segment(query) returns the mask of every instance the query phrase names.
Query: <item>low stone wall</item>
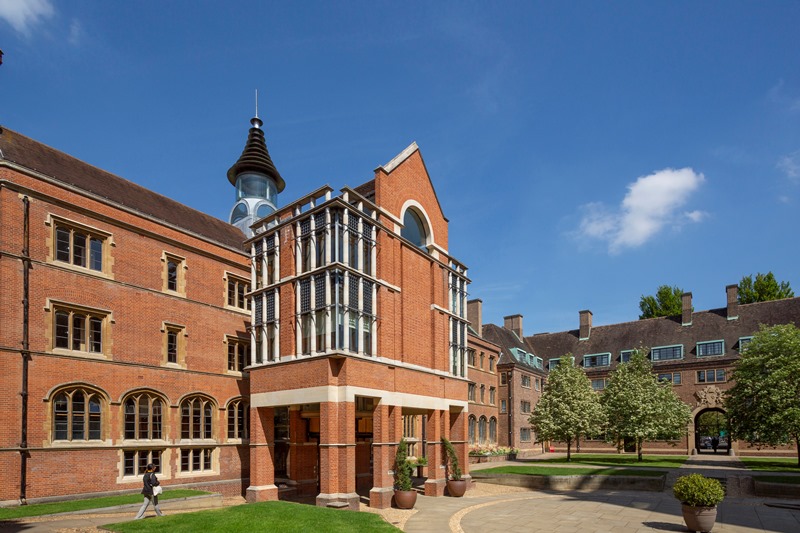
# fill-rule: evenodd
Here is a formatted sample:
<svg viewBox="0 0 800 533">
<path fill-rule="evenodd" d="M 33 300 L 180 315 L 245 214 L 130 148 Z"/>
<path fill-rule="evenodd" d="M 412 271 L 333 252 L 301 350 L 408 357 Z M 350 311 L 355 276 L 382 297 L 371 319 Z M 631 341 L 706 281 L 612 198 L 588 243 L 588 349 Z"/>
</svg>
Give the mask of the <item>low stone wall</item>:
<svg viewBox="0 0 800 533">
<path fill-rule="evenodd" d="M 477 456 L 469 455 L 469 464 L 491 463 L 496 462 L 502 462 L 516 459 L 516 455 L 508 454 L 503 455 L 491 455 L 487 456 L 483 455 Z"/>
<path fill-rule="evenodd" d="M 800 499 L 800 485 L 785 483 L 767 482 L 754 480 L 754 489 L 756 496 L 770 498 L 781 498 Z"/>
<path fill-rule="evenodd" d="M 471 472 L 474 481 L 503 485 L 529 488 L 539 490 L 632 490 L 660 492 L 664 490 L 666 476 L 652 477 L 624 476 L 597 476 L 593 475 L 549 476 L 511 474 L 483 474 L 479 471 Z"/>
</svg>

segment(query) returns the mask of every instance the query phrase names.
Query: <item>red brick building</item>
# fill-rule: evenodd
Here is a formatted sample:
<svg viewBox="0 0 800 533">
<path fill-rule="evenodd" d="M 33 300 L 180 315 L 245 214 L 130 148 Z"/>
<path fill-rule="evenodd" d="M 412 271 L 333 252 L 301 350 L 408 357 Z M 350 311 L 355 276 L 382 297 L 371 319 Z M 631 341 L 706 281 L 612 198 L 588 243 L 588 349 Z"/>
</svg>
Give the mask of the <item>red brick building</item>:
<svg viewBox="0 0 800 533">
<path fill-rule="evenodd" d="M 326 186 L 282 207 L 256 224 L 254 237 L 248 241 L 253 259 L 253 365 L 250 370 L 251 404 L 251 472 L 248 500 L 276 499 L 281 485 L 292 485 L 303 493 L 317 494 L 317 504 L 358 508 L 358 490 L 369 490 L 371 506 L 389 507 L 393 493 L 392 471 L 397 442 L 405 435 L 412 443 L 412 453 L 428 459 L 425 494 L 443 495 L 445 484 L 440 438 L 450 438 L 466 466 L 467 460 L 466 269 L 448 252 L 448 227 L 416 143 L 375 171 L 374 179 L 354 189 L 345 188 L 339 196 Z"/>
<path fill-rule="evenodd" d="M 452 439 L 467 473 L 467 369 L 466 268 L 448 252 L 448 224 L 415 143 L 375 172 L 373 180 L 337 195 L 327 186 L 278 209 L 277 196 L 285 185 L 267 151 L 260 120 L 255 118 L 243 152 L 227 174 L 237 196 L 227 224 L 7 129 L 0 131 L 0 275 L 2 280 L 0 346 L 2 370 L 0 438 L 1 503 L 93 492 L 139 491 L 144 464 L 153 462 L 164 485 L 203 488 L 228 494 L 246 494 L 250 500 L 277 499 L 279 487 L 317 496 L 318 504 L 357 506 L 357 490 L 368 491 L 373 506 L 389 506 L 393 487 L 392 469 L 398 440 L 406 436 L 415 455 L 427 457 L 425 493 L 441 496 L 445 485 L 440 438 Z M 75 473 L 92 471 L 92 484 L 75 483 Z"/>
</svg>

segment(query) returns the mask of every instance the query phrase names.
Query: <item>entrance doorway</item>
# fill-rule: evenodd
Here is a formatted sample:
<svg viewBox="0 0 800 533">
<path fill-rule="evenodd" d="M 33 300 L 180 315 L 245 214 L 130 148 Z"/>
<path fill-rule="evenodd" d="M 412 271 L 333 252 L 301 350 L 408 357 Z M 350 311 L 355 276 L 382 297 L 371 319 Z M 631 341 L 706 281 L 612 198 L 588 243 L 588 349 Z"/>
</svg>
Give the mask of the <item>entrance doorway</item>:
<svg viewBox="0 0 800 533">
<path fill-rule="evenodd" d="M 699 412 L 695 418 L 695 449 L 701 454 L 727 453 L 730 446 L 730 435 L 728 425 L 727 418 L 723 410 L 719 409 L 708 409 Z"/>
</svg>

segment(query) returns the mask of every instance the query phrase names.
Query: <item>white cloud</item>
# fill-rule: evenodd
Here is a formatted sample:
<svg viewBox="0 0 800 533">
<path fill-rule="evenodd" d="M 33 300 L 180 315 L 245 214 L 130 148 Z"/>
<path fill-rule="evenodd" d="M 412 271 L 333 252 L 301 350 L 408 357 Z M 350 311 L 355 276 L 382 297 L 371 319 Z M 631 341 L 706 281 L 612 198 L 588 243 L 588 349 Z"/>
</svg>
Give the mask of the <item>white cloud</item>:
<svg viewBox="0 0 800 533">
<path fill-rule="evenodd" d="M 74 46 L 79 45 L 83 37 L 84 33 L 82 25 L 77 19 L 73 19 L 70 24 L 69 34 L 68 38 L 68 42 Z"/>
<path fill-rule="evenodd" d="M 55 11 L 50 0 L 0 0 L 0 18 L 5 19 L 14 29 L 23 34 L 28 35 L 31 28 L 41 20 L 53 16 Z"/>
<path fill-rule="evenodd" d="M 800 111 L 800 98 L 795 94 L 791 94 L 791 90 L 786 88 L 784 80 L 780 79 L 774 86 L 770 88 L 767 94 L 768 100 L 780 107 L 786 108 L 791 112 L 796 112 Z"/>
<path fill-rule="evenodd" d="M 785 173 L 786 176 L 793 181 L 800 181 L 800 149 L 790 154 L 781 157 L 776 165 L 778 169 Z"/>
<path fill-rule="evenodd" d="M 705 179 L 703 174 L 695 173 L 691 168 L 675 169 L 668 168 L 640 177 L 633 183 L 628 186 L 628 191 L 618 210 L 611 210 L 601 203 L 593 202 L 582 207 L 583 213 L 578 232 L 581 237 L 588 239 L 607 241 L 609 253 L 616 254 L 627 248 L 634 248 L 645 244 L 666 226 L 678 227 L 687 222 L 698 223 L 707 217 L 707 213 L 697 210 L 686 212 L 679 211 L 687 202 L 691 194 L 696 191 Z"/>
</svg>

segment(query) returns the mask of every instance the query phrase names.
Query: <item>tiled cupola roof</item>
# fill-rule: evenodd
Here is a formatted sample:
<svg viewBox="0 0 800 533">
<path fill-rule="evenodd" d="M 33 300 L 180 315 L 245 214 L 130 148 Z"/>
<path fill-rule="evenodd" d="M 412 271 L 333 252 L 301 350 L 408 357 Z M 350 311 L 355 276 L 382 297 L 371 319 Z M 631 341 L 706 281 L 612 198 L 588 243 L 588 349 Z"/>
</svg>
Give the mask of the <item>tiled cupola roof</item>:
<svg viewBox="0 0 800 533">
<path fill-rule="evenodd" d="M 236 180 L 239 174 L 246 172 L 254 172 L 266 175 L 274 180 L 276 184 L 278 193 L 282 192 L 285 187 L 285 183 L 273 163 L 266 146 L 264 133 L 261 127 L 263 123 L 258 117 L 254 117 L 251 121 L 252 126 L 249 130 L 248 138 L 242 154 L 235 164 L 228 170 L 227 176 L 232 185 L 236 185 Z"/>
</svg>

